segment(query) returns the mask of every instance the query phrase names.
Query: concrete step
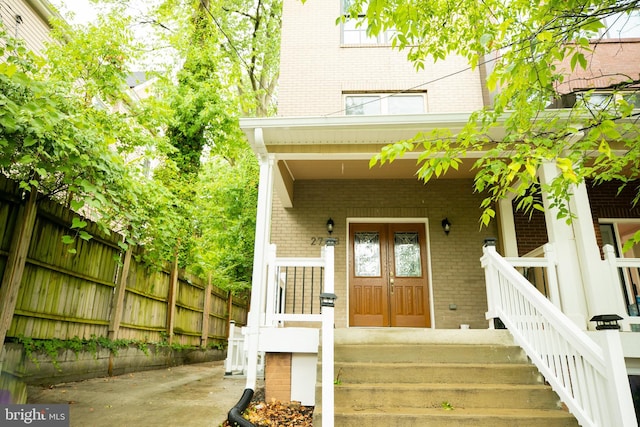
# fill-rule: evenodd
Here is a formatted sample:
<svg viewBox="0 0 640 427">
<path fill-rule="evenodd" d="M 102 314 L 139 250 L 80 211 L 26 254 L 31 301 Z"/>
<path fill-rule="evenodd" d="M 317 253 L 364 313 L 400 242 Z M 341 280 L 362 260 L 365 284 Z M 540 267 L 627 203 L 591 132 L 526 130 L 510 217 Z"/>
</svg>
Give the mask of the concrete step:
<svg viewBox="0 0 640 427">
<path fill-rule="evenodd" d="M 375 384 L 339 384 L 335 386 L 335 407 L 336 413 L 344 409 L 365 410 L 376 408 L 397 408 L 402 407 L 425 408 L 439 408 L 444 404 L 459 408 L 544 409 L 557 409 L 561 406 L 558 397 L 548 386 L 540 385 L 486 384 L 461 384 L 453 383 L 437 384 L 426 383 L 418 384 L 395 383 Z"/>
<path fill-rule="evenodd" d="M 532 364 L 518 363 L 428 363 L 392 362 L 378 363 L 356 362 L 339 362 L 334 363 L 335 379 L 344 384 L 354 384 L 403 382 L 407 384 L 430 383 L 447 383 L 453 381 L 458 383 L 499 384 L 542 384 L 543 379 L 538 370 Z"/>
<path fill-rule="evenodd" d="M 388 344 L 336 344 L 334 351 L 336 361 L 378 363 L 390 362 L 407 363 L 479 363 L 487 364 L 498 363 L 527 363 L 528 359 L 522 349 L 516 346 L 511 346 L 484 344 L 433 344 L 427 343 L 405 344 Z"/>
<path fill-rule="evenodd" d="M 411 328 L 340 328 L 334 330 L 334 345 L 349 344 L 399 344 L 403 345 L 410 344 L 474 344 L 497 345 L 504 346 L 515 345 L 512 335 L 506 330 L 473 329 L 465 330 L 446 330 Z"/>
<path fill-rule="evenodd" d="M 466 425 L 494 427 L 542 426 L 549 427 L 578 425 L 574 417 L 562 408 L 558 396 L 545 384 L 537 369 L 530 362 L 522 349 L 515 345 L 509 331 L 481 330 L 427 330 L 407 328 L 337 329 L 335 333 L 334 387 L 335 426 L 435 426 L 442 427 Z M 321 425 L 322 414 L 321 389 L 319 384 L 316 393 L 316 406 L 314 412 L 314 425 Z M 320 380 L 322 360 L 317 374 Z"/>
<path fill-rule="evenodd" d="M 449 410 L 442 408 L 384 408 L 367 410 L 345 409 L 335 414 L 334 425 L 342 427 L 365 427 L 374 426 L 397 427 L 457 427 L 462 426 L 485 427 L 530 427 L 534 426 L 555 427 L 577 427 L 578 423 L 572 415 L 565 411 L 555 410 L 505 409 L 454 408 Z M 322 417 L 320 413 L 314 420 L 314 425 L 322 425 Z"/>
</svg>

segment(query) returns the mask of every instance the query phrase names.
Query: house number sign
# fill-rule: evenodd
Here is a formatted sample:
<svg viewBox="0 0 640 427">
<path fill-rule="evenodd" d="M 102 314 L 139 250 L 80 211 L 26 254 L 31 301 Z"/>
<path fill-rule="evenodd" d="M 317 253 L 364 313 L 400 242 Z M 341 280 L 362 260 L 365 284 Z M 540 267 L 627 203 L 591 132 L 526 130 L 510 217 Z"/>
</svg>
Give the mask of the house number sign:
<svg viewBox="0 0 640 427">
<path fill-rule="evenodd" d="M 317 246 L 315 245 L 321 246 L 325 245 L 325 242 L 326 238 L 322 237 L 311 237 L 311 245 L 313 246 Z M 333 238 L 334 242 L 335 240 L 335 245 L 338 245 L 339 243 L 339 238 Z"/>
</svg>

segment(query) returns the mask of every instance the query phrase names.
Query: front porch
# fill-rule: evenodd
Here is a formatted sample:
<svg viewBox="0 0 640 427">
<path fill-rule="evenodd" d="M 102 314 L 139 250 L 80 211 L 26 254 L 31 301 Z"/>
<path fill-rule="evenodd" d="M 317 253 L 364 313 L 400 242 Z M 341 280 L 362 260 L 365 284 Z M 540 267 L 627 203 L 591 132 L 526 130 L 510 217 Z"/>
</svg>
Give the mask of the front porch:
<svg viewBox="0 0 640 427">
<path fill-rule="evenodd" d="M 323 424 L 335 405 L 326 403 L 333 398 L 333 328 L 352 330 L 370 326 L 398 327 L 405 321 L 416 322 L 414 331 L 463 333 L 461 326 L 480 331 L 504 325 L 583 426 L 636 425 L 627 377 L 640 353 L 627 337 L 635 327 L 635 291 L 631 283 L 619 280 L 633 277 L 640 267 L 638 260 L 622 259 L 605 247 L 598 221 L 614 219 L 615 249 L 621 249 L 617 225 L 621 220 L 635 220 L 640 229 L 640 212 L 621 207 L 630 200 L 616 200 L 616 194 L 605 196 L 600 203 L 621 208 L 606 211 L 590 204 L 604 193 L 590 193 L 586 184 L 576 185 L 566 208 L 573 221 L 558 217 L 558 205 L 541 193 L 544 212 L 532 235 L 527 233 L 534 222 L 523 222 L 514 200 L 502 200 L 496 208 L 496 218 L 485 229 L 478 226 L 483 196 L 473 191 L 473 159 L 464 159 L 459 169 L 445 179 L 434 179 L 425 184 L 415 176 L 417 152 L 383 167 L 368 168 L 368 160 L 386 144 L 443 125 L 455 131 L 469 119 L 458 115 L 424 115 L 420 116 L 263 119 L 247 120 L 242 126 L 261 164 L 251 311 L 246 335 L 248 342 L 247 388 L 255 383 L 259 354 L 266 349 L 272 354 L 290 354 L 291 388 L 283 399 L 319 402 L 312 380 L 302 385 L 306 393 L 298 394 L 297 378 L 322 378 Z M 594 315 L 619 314 L 622 333 L 595 332 Z M 552 182 L 559 172 L 552 161 L 541 168 L 538 178 L 541 184 Z M 319 301 L 321 293 L 335 294 L 338 298 L 321 309 Z M 486 236 L 498 236 L 498 248 L 484 246 Z M 322 360 L 322 373 L 315 374 L 313 359 Z M 296 327 L 301 333 L 291 337 L 280 331 Z M 323 247 L 324 240 L 331 236 L 334 245 Z M 602 389 L 615 398 L 602 399 Z M 406 288 L 399 278 L 413 280 Z M 616 217 L 608 217 L 602 212 L 615 212 Z M 316 352 L 309 348 L 322 341 Z"/>
<path fill-rule="evenodd" d="M 604 426 L 609 425 L 632 426 L 636 424 L 627 375 L 632 374 L 640 354 L 634 332 L 611 330 L 586 332 L 580 329 L 522 275 L 523 269 L 539 269 L 537 276 L 547 283 L 557 282 L 556 263 L 549 244 L 543 257 L 502 258 L 490 243 L 485 247 L 482 262 L 486 276 L 488 308 L 486 315 L 488 322 L 484 330 L 447 330 L 412 328 L 370 329 L 354 328 L 337 330 L 338 342 L 346 336 L 344 331 L 353 331 L 351 342 L 366 343 L 376 331 L 388 331 L 396 343 L 411 344 L 432 341 L 478 345 L 497 339 L 504 339 L 505 331 L 493 329 L 497 318 L 508 330 L 507 337 L 524 350 L 529 358 L 582 425 Z M 332 415 L 326 402 L 333 402 L 334 382 L 340 382 L 340 374 L 334 366 L 334 352 L 333 306 L 320 307 L 320 295 L 332 289 L 334 276 L 331 266 L 335 246 L 326 246 L 318 259 L 278 258 L 272 248 L 267 269 L 267 287 L 259 306 L 265 308 L 258 332 L 247 336 L 258 338 L 257 351 L 275 354 L 291 354 L 291 360 L 299 360 L 289 366 L 291 379 L 290 395 L 279 399 L 300 401 L 305 405 L 314 406 L 322 402 L 323 421 Z M 640 268 L 640 259 L 624 260 L 615 257 L 602 261 L 603 266 L 609 267 L 611 280 L 618 280 L 620 268 Z M 315 395 L 317 360 L 324 362 L 318 376 L 322 397 Z M 310 276 L 321 278 L 318 283 L 309 281 Z M 322 345 L 318 345 L 318 333 L 322 331 Z M 627 326 L 636 319 L 626 318 Z M 248 375 L 255 367 L 247 365 Z M 287 328 L 291 321 L 297 328 Z M 604 253 L 611 254 L 611 248 L 607 247 Z"/>
</svg>

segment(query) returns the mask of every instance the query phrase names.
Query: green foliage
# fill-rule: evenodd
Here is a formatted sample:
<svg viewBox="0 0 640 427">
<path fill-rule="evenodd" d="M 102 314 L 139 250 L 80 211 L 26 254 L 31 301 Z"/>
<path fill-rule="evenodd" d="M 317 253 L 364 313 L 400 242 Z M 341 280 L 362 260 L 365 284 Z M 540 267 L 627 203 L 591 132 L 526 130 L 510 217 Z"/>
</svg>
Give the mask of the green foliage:
<svg viewBox="0 0 640 427">
<path fill-rule="evenodd" d="M 58 358 L 61 351 L 71 350 L 78 358 L 79 352 L 87 352 L 97 359 L 98 353 L 101 349 L 107 350 L 116 357 L 119 351 L 133 346 L 148 356 L 150 355 L 149 345 L 155 346 L 157 351 L 161 348 L 170 348 L 175 351 L 182 351 L 195 350 L 194 346 L 175 344 L 170 345 L 165 341 L 158 343 L 150 343 L 145 341 L 124 339 L 112 340 L 105 337 L 92 335 L 89 339 L 83 339 L 76 337 L 68 340 L 52 339 L 37 339 L 26 337 L 21 335 L 15 339 L 17 343 L 21 344 L 24 348 L 25 354 L 34 364 L 39 365 L 37 354 L 46 354 L 49 358 L 55 368 L 60 372 L 61 369 Z"/>
<path fill-rule="evenodd" d="M 19 181 L 25 192 L 34 189 L 65 204 L 78 213 L 62 241 L 75 253 L 75 242 L 93 237 L 86 229 L 89 217 L 106 233 L 116 232 L 123 235 L 122 250 L 138 245 L 138 257 L 153 269 L 179 258 L 179 264 L 203 277 L 214 277 L 218 285 L 231 289 L 245 287 L 250 283 L 257 181 L 255 163 L 239 129 L 237 117 L 240 112 L 274 111 L 270 101 L 275 80 L 279 35 L 268 34 L 266 23 L 279 23 L 280 2 L 270 2 L 165 0 L 150 8 L 144 20 L 160 31 L 144 49 L 171 51 L 176 63 L 154 64 L 156 71 L 147 76 L 155 79 L 146 99 L 134 97 L 124 81 L 133 63 L 141 58 L 140 39 L 133 36 L 132 28 L 137 18 L 129 13 L 126 0 L 102 0 L 110 11 L 86 26 L 72 26 L 56 21 L 54 35 L 61 43 L 52 43 L 47 50 L 47 60 L 32 55 L 21 43 L 2 33 L 1 53 L 7 53 L 0 64 L 0 173 Z M 203 215 L 205 211 L 217 214 L 213 220 Z M 231 203 L 227 206 L 210 205 L 212 199 L 217 204 Z"/>
<path fill-rule="evenodd" d="M 587 69 L 603 26 L 600 20 L 615 13 L 629 13 L 637 7 L 636 3 L 616 0 L 573 2 L 554 0 L 534 4 L 524 0 L 505 2 L 500 0 L 448 2 L 444 1 L 353 0 L 349 15 L 355 18 L 364 7 L 364 24 L 371 35 L 392 28 L 397 31 L 392 43 L 395 48 L 404 49 L 417 69 L 423 69 L 427 60 L 439 61 L 454 55 L 466 58 L 471 68 L 488 67 L 487 87 L 495 93 L 492 107 L 473 114 L 468 124 L 460 133 L 453 135 L 441 131 L 419 135 L 412 139 L 385 147 L 371 163 L 391 161 L 412 150 L 420 152 L 420 177 L 427 181 L 457 167 L 461 158 L 473 156 L 479 158 L 475 163 L 475 190 L 485 195 L 481 222 L 486 225 L 495 215 L 493 204 L 509 194 L 521 199 L 521 206 L 528 210 L 542 207 L 526 194 L 532 186 L 541 187 L 537 173 L 544 163 L 556 164 L 560 175 L 541 189 L 552 197 L 552 204 L 560 208 L 560 216 L 571 219 L 566 204 L 573 185 L 589 179 L 599 182 L 617 180 L 626 183 L 640 175 L 640 141 L 636 121 L 638 113 L 630 102 L 619 96 L 606 103 L 590 103 L 593 91 L 585 91 L 572 109 L 548 111 L 547 107 L 559 94 L 566 77 L 561 62 L 572 70 Z M 637 93 L 638 80 L 630 77 L 603 89 L 619 94 L 626 90 Z M 496 136 L 496 128 L 504 129 L 504 135 Z"/>
<path fill-rule="evenodd" d="M 208 272 L 212 272 L 212 281 L 225 289 L 241 290 L 250 286 L 252 269 L 258 182 L 258 167 L 254 156 L 246 149 L 245 154 L 241 156 L 232 164 L 220 156 L 213 156 L 204 164 L 199 181 L 196 202 L 198 209 L 194 213 L 194 220 L 197 225 L 194 237 L 194 251 L 199 255 L 193 257 L 194 261 L 191 265 L 193 272 L 201 276 Z"/>
<path fill-rule="evenodd" d="M 0 34 L 12 51 L 0 65 L 0 137 L 0 170 L 5 176 L 17 180 L 25 191 L 37 190 L 50 197 L 56 198 L 98 221 L 106 233 L 113 224 L 131 224 L 129 205 L 134 205 L 139 195 L 141 177 L 138 171 L 126 164 L 124 156 L 118 152 L 122 141 L 149 142 L 149 135 L 143 126 L 133 124 L 120 113 L 95 108 L 91 102 L 102 96 L 114 98 L 117 92 L 112 79 L 100 80 L 99 74 L 92 74 L 93 83 L 88 82 L 89 78 L 67 73 L 63 70 L 81 68 L 88 54 L 75 51 L 73 47 L 84 43 L 73 38 L 65 45 L 51 45 L 48 51 L 49 61 L 45 62 L 24 49 L 20 42 Z M 77 216 L 73 221 L 72 228 L 77 235 L 62 237 L 66 244 L 74 243 L 76 237 L 86 240 L 92 237 L 83 230 L 88 223 Z M 86 84 L 87 90 L 81 94 L 75 93 L 80 82 L 72 78 L 78 78 Z M 120 63 L 101 64 L 105 59 L 99 59 L 100 69 L 114 67 L 120 69 Z M 120 41 L 117 25 L 109 35 L 111 40 Z M 103 32 L 102 42 L 107 42 L 107 34 Z M 116 77 L 105 72 L 111 79 Z M 69 58 L 78 58 L 76 63 Z"/>
<path fill-rule="evenodd" d="M 454 410 L 454 407 L 447 401 L 443 401 L 441 404 L 441 408 L 447 411 Z"/>
</svg>

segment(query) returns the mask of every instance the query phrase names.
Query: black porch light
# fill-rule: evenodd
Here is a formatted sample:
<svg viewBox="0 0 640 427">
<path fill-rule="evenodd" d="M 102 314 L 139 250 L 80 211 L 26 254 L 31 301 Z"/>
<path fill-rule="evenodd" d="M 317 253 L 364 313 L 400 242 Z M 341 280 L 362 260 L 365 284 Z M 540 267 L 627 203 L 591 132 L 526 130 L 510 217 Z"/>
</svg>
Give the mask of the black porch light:
<svg viewBox="0 0 640 427">
<path fill-rule="evenodd" d="M 451 227 L 451 224 L 448 218 L 444 218 L 441 223 L 443 229 L 446 235 L 448 235 L 450 231 Z"/>
<path fill-rule="evenodd" d="M 326 227 L 329 234 L 331 235 L 332 231 L 333 233 L 334 225 L 334 221 L 330 218 L 329 218 L 326 224 Z"/>
<path fill-rule="evenodd" d="M 334 307 L 335 305 L 335 301 L 337 298 L 336 294 L 331 293 L 321 293 L 320 296 L 320 303 L 321 307 Z"/>
<path fill-rule="evenodd" d="M 590 321 L 596 322 L 596 330 L 606 330 L 610 329 L 615 330 L 619 330 L 620 326 L 617 322 L 623 318 L 616 314 L 605 314 L 603 315 L 598 315 L 591 317 Z"/>
</svg>

